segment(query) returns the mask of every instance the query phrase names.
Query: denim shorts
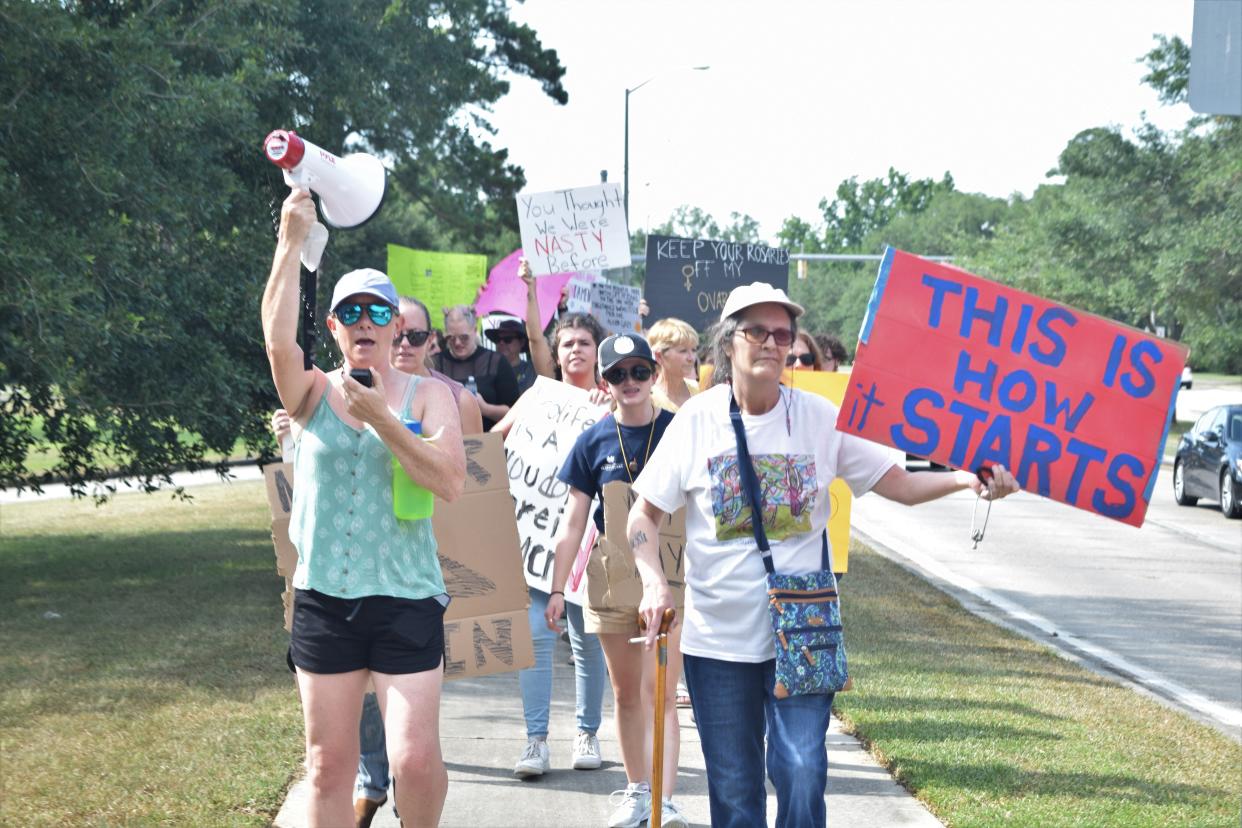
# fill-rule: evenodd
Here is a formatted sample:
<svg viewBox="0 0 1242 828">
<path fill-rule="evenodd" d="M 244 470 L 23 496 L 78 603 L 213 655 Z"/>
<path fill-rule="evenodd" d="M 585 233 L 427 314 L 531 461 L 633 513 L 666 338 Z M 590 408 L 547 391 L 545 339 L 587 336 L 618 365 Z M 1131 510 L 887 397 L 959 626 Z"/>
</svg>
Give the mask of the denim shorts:
<svg viewBox="0 0 1242 828">
<path fill-rule="evenodd" d="M 298 668 L 311 673 L 333 674 L 365 669 L 386 674 L 416 673 L 440 668 L 444 651 L 443 605 L 434 597 L 414 600 L 387 596 L 371 596 L 355 599 L 338 598 L 312 590 L 297 589 L 294 596 L 290 659 Z"/>
</svg>

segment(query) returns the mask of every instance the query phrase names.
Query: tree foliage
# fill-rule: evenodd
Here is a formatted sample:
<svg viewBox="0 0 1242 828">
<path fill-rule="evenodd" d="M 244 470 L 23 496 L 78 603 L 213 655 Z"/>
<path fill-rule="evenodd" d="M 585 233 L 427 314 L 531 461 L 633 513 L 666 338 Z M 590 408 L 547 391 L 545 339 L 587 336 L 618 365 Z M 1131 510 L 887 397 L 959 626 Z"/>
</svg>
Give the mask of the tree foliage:
<svg viewBox="0 0 1242 828">
<path fill-rule="evenodd" d="M 506 92 L 511 76 L 532 77 L 555 101 L 566 101 L 556 52 L 542 48 L 534 32 L 512 22 L 500 0 L 147 0 L 82 1 L 74 3 L 12 2 L 0 10 L 0 274 L 0 487 L 21 487 L 39 482 L 25 470 L 29 450 L 51 444 L 61 457 L 53 473 L 80 487 L 112 468 L 151 482 L 180 466 L 199 466 L 206 450 L 229 453 L 240 435 L 254 448 L 268 444 L 263 415 L 274 403 L 259 326 L 258 303 L 270 263 L 274 209 L 288 190 L 258 150 L 264 134 L 276 127 L 294 128 L 331 152 L 370 151 L 382 157 L 391 170 L 387 202 L 376 221 L 359 231 L 334 233 L 326 263 L 327 283 L 346 266 L 382 265 L 384 241 L 490 248 L 513 238 L 514 212 L 492 207 L 522 187 L 523 175 L 489 139 L 488 106 Z"/>
</svg>

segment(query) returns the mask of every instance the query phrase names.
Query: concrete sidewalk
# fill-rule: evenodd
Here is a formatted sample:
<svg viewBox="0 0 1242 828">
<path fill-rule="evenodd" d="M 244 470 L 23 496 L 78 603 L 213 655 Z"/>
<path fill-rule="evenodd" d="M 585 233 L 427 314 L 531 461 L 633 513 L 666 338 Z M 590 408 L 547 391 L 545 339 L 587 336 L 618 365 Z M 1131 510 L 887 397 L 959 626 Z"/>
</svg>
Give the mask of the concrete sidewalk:
<svg viewBox="0 0 1242 828">
<path fill-rule="evenodd" d="M 574 676 L 568 662 L 568 645 L 561 641 L 555 657 L 554 692 L 549 741 L 553 771 L 533 781 L 520 781 L 511 770 L 526 744 L 517 673 L 447 682 L 441 710 L 442 746 L 451 782 L 441 824 L 449 828 L 520 828 L 524 826 L 605 826 L 611 809 L 607 795 L 626 784 L 612 720 L 611 690 L 605 690 L 604 721 L 599 733 L 605 765 L 597 771 L 576 771 L 568 768 L 574 734 Z M 841 732 L 835 719 L 829 737 L 828 824 L 882 828 L 938 826 L 942 825 L 863 750 L 857 740 Z M 675 802 L 694 826 L 710 825 L 706 778 L 698 734 L 687 708 L 681 711 L 681 760 Z M 301 780 L 294 784 L 274 824 L 280 828 L 300 828 L 305 825 L 306 784 Z M 398 824 L 389 801 L 376 816 L 374 828 L 395 828 Z M 768 824 L 775 822 L 775 799 L 769 785 Z"/>
</svg>

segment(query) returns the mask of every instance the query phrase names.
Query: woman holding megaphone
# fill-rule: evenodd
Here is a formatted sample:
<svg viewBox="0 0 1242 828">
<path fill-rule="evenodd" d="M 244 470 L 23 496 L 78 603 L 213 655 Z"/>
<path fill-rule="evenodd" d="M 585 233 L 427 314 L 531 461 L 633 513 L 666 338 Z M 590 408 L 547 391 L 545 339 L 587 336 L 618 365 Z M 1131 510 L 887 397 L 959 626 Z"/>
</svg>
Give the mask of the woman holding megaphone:
<svg viewBox="0 0 1242 828">
<path fill-rule="evenodd" d="M 463 491 L 465 467 L 458 413 L 447 387 L 398 370 L 389 363 L 395 335 L 402 327 L 396 291 L 386 275 L 370 269 L 346 273 L 336 284 L 326 325 L 342 354 L 344 365 L 328 374 L 316 367 L 306 370 L 296 336 L 299 309 L 299 255 L 316 215 L 308 192 L 295 189 L 284 202 L 272 270 L 262 299 L 262 320 L 268 357 L 280 402 L 300 427 L 290 533 L 297 550 L 291 651 L 303 706 L 311 798 L 306 812 L 311 826 L 354 825 L 352 794 L 359 751 L 358 721 L 367 684 L 373 680 L 381 708 L 399 810 L 406 826 L 437 824 L 448 785 L 439 745 L 438 722 L 442 669 L 444 607 L 447 600 L 430 519 L 398 520 L 392 506 L 394 463 L 417 485 L 450 502 Z M 420 421 L 430 439 L 420 439 L 403 421 Z"/>
</svg>

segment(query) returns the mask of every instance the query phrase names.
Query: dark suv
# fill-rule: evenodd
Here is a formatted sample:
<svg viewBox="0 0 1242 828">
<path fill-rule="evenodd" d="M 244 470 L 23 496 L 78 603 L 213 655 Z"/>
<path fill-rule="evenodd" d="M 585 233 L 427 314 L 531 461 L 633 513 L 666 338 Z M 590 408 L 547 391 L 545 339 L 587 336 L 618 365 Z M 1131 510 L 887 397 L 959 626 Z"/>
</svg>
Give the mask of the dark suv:
<svg viewBox="0 0 1242 828">
<path fill-rule="evenodd" d="M 1219 501 L 1222 512 L 1229 518 L 1242 517 L 1242 454 L 1242 405 L 1225 405 L 1210 409 L 1197 420 L 1192 428 L 1182 435 L 1176 454 L 1173 480 L 1175 498 L 1178 504 L 1188 506 L 1196 504 L 1200 497 Z"/>
</svg>

